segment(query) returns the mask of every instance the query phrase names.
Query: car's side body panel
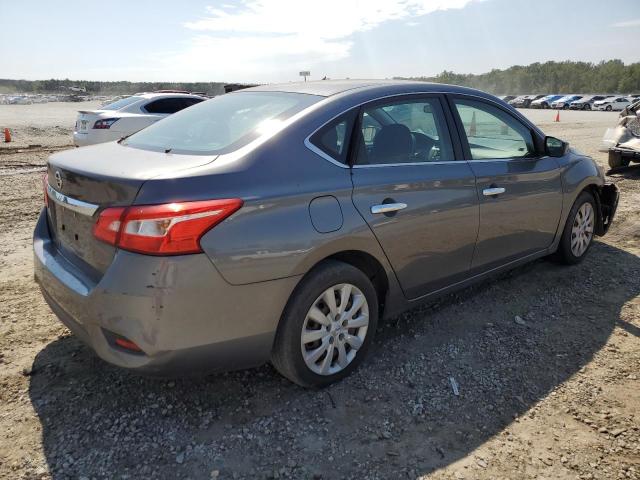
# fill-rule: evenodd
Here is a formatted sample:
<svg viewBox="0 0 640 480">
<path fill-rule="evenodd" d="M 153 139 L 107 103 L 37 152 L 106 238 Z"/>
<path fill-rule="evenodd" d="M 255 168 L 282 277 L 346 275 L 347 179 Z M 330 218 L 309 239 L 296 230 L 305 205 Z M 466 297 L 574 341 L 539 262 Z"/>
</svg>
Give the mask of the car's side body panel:
<svg viewBox="0 0 640 480">
<path fill-rule="evenodd" d="M 548 248 L 552 243 L 558 227 L 562 204 L 562 185 L 558 163 L 555 158 L 542 157 L 491 161 L 470 161 L 469 164 L 476 175 L 478 193 L 480 200 L 480 229 L 472 267 L 491 267 Z M 482 193 L 496 185 L 505 189 L 504 193 L 493 196 L 487 196 Z"/>
<path fill-rule="evenodd" d="M 360 214 L 371 227 L 392 265 L 407 298 L 415 298 L 454 282 L 468 274 L 478 232 L 478 200 L 473 172 L 466 161 L 452 161 L 442 163 L 354 168 L 353 177 L 354 186 L 353 201 Z M 371 212 L 371 206 L 397 202 L 405 204 L 405 208 L 393 214 L 376 214 Z"/>
</svg>

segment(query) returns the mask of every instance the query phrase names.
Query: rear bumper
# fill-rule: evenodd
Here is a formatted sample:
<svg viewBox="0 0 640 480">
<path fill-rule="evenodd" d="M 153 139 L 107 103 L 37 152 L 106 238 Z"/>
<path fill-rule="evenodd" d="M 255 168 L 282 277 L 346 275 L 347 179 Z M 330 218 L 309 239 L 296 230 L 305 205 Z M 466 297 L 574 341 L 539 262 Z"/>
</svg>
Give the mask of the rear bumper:
<svg viewBox="0 0 640 480">
<path fill-rule="evenodd" d="M 99 130 L 90 129 L 85 132 L 74 131 L 73 136 L 75 146 L 78 147 L 97 144 L 111 141 L 115 141 L 126 135 L 125 133 L 109 129 Z"/>
<path fill-rule="evenodd" d="M 627 148 L 616 147 L 612 147 L 608 149 L 608 150 L 610 156 L 615 155 L 621 156 L 622 158 L 626 158 L 635 161 L 640 161 L 640 151 Z"/>
<path fill-rule="evenodd" d="M 99 281 L 95 284 L 58 252 L 50 237 L 45 213 L 40 215 L 34 234 L 34 259 L 35 277 L 47 302 L 60 320 L 103 359 L 118 366 L 152 374 L 169 375 L 240 369 L 258 365 L 268 360 L 278 322 L 285 305 L 299 278 L 295 277 L 234 287 L 227 283 L 204 254 L 167 257 L 153 257 L 122 251 L 117 252 L 111 265 Z M 113 335 L 122 336 L 136 343 L 144 354 L 131 353 L 113 344 Z"/>
</svg>

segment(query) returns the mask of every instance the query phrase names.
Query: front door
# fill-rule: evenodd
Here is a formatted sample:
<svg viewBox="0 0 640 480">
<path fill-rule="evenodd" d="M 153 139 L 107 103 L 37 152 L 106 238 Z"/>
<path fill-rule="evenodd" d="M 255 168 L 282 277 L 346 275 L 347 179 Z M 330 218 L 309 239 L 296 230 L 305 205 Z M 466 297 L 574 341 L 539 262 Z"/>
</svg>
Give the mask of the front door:
<svg viewBox="0 0 640 480">
<path fill-rule="evenodd" d="M 476 178 L 480 208 L 480 226 L 476 250 L 473 261 L 473 269 L 487 269 L 544 250 L 552 244 L 559 224 L 563 196 L 559 165 L 556 159 L 537 152 L 531 129 L 509 112 L 487 102 L 466 97 L 453 97 L 454 112 L 459 123 L 467 158 Z"/>
<path fill-rule="evenodd" d="M 403 291 L 408 298 L 416 298 L 465 278 L 469 271 L 478 231 L 478 200 L 475 185 L 475 177 L 467 161 L 456 161 L 449 131 L 454 119 L 443 109 L 443 98 L 436 95 L 418 97 L 414 95 L 370 103 L 361 108 L 352 155 L 353 202 L 376 236 L 395 271 Z"/>
</svg>

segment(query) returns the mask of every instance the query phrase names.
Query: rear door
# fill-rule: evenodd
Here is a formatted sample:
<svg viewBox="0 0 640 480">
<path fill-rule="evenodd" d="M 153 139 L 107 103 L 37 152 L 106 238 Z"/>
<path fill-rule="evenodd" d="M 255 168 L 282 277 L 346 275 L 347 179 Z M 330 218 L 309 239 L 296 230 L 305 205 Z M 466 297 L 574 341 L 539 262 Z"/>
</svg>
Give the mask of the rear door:
<svg viewBox="0 0 640 480">
<path fill-rule="evenodd" d="M 480 226 L 476 250 L 473 260 L 473 268 L 486 269 L 544 250 L 553 242 L 560 218 L 563 197 L 559 164 L 556 159 L 539 153 L 534 141 L 534 134 L 528 126 L 498 104 L 475 97 L 461 96 L 450 96 L 452 107 L 462 137 L 465 154 L 475 175 L 480 205 Z"/>
<path fill-rule="evenodd" d="M 353 189 L 353 202 L 376 236 L 394 269 L 407 298 L 415 298 L 439 289 L 464 278 L 469 271 L 478 230 L 478 202 L 474 175 L 467 162 L 455 160 L 461 153 L 458 143 L 453 142 L 449 131 L 454 122 L 444 103 L 444 97 L 436 95 L 412 95 L 377 101 L 363 106 L 360 110 L 354 134 L 355 138 L 351 151 Z"/>
</svg>

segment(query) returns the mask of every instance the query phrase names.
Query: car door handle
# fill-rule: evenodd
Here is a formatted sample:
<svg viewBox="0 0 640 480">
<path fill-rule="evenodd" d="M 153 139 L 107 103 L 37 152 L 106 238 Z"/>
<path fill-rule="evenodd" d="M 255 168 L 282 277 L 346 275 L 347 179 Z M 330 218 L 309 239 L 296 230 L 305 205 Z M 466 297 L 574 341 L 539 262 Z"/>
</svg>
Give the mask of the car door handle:
<svg viewBox="0 0 640 480">
<path fill-rule="evenodd" d="M 498 195 L 504 193 L 505 193 L 506 189 L 502 187 L 490 187 L 492 188 L 487 188 L 483 190 L 483 195 L 486 196 L 491 196 Z"/>
<path fill-rule="evenodd" d="M 407 208 L 407 204 L 403 203 L 385 203 L 387 204 L 373 205 L 370 210 L 372 214 L 382 214 L 386 213 L 395 212 Z"/>
</svg>

